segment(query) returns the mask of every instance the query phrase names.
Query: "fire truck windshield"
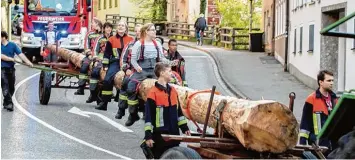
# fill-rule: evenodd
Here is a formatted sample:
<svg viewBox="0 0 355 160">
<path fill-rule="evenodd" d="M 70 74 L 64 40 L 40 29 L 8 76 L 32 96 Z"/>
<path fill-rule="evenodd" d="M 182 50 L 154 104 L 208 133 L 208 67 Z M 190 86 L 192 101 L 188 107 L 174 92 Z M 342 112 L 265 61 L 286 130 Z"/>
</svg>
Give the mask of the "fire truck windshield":
<svg viewBox="0 0 355 160">
<path fill-rule="evenodd" d="M 75 16 L 77 13 L 77 0 L 28 0 L 27 3 L 28 14 L 31 15 L 43 15 L 62 16 Z"/>
</svg>

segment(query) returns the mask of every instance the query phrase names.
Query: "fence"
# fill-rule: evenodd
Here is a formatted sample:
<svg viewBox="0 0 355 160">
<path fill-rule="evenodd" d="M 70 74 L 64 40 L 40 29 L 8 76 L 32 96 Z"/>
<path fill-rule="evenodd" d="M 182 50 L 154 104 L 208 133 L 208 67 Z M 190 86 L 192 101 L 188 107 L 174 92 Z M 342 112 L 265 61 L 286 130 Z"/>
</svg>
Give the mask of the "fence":
<svg viewBox="0 0 355 160">
<path fill-rule="evenodd" d="M 208 26 L 207 30 L 204 33 L 204 44 L 210 44 L 214 45 L 228 49 L 234 50 L 241 49 L 249 49 L 249 28 L 238 28 L 224 27 L 220 28 L 217 26 Z M 196 41 L 194 24 L 183 23 L 175 22 L 157 22 L 157 24 L 161 25 L 163 30 L 162 34 L 165 36 L 169 36 L 170 38 L 174 38 L 178 40 Z M 138 18 L 133 17 L 121 16 L 117 14 L 106 14 L 106 21 L 113 23 L 115 27 L 119 20 L 123 19 L 127 22 L 130 31 L 133 31 L 135 26 L 138 24 L 142 24 L 147 23 L 152 21 L 148 19 Z M 260 29 L 253 28 L 252 31 L 259 31 Z"/>
</svg>

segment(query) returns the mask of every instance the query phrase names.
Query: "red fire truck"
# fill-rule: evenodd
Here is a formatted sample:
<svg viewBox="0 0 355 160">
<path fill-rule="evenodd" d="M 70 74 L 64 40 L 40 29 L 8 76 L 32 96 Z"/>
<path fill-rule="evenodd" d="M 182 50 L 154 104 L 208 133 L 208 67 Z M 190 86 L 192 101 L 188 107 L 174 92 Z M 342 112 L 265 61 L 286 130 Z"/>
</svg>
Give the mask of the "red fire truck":
<svg viewBox="0 0 355 160">
<path fill-rule="evenodd" d="M 61 34 L 59 42 L 59 47 L 75 50 L 79 51 L 84 49 L 84 38 L 86 34 L 90 28 L 90 23 L 93 16 L 92 7 L 92 0 L 24 0 L 23 32 L 21 36 L 21 40 L 22 50 L 28 58 L 32 59 L 34 56 L 37 60 L 41 59 L 40 52 L 42 37 L 41 33 L 45 30 L 48 23 L 48 21 L 53 21 L 58 34 Z"/>
</svg>

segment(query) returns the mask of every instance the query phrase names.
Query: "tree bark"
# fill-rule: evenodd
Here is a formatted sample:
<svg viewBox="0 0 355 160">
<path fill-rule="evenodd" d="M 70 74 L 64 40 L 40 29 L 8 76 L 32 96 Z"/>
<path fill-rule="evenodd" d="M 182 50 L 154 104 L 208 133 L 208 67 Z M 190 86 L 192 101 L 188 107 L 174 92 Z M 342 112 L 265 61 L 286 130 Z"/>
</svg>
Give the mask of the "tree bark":
<svg viewBox="0 0 355 160">
<path fill-rule="evenodd" d="M 288 107 L 278 102 L 269 100 L 264 100 L 254 101 L 219 95 L 215 95 L 213 101 L 211 108 L 211 114 L 207 125 L 215 129 L 218 123 L 216 117 L 218 114 L 216 110 L 220 103 L 225 103 L 225 107 L 222 111 L 221 118 L 224 129 L 231 135 L 238 139 L 244 147 L 260 152 L 265 152 L 280 153 L 292 148 L 297 144 L 299 127 L 296 119 Z M 183 110 L 184 115 L 191 120 L 203 124 L 206 116 L 211 92 L 202 92 L 190 88 L 173 85 L 176 89 L 178 93 L 180 104 Z M 81 61 L 84 57 L 82 54 L 60 48 L 58 50 L 58 54 L 68 61 L 68 59 L 79 68 L 81 65 Z M 139 94 L 145 102 L 149 89 L 153 87 L 156 80 L 154 79 L 147 79 L 141 82 L 139 90 Z M 121 88 L 122 80 L 125 74 L 121 71 L 114 76 L 115 87 Z M 51 51 L 55 51 L 55 46 L 50 46 L 48 47 Z"/>
</svg>

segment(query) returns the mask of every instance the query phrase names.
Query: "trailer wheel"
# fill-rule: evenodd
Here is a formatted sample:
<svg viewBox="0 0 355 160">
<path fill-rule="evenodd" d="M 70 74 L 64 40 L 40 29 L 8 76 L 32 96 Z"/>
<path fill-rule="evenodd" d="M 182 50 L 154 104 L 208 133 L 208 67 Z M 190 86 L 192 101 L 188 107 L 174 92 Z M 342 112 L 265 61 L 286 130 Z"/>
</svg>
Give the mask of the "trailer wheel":
<svg viewBox="0 0 355 160">
<path fill-rule="evenodd" d="M 202 157 L 194 150 L 190 148 L 184 147 L 174 147 L 164 152 L 160 159 L 202 159 Z"/>
<path fill-rule="evenodd" d="M 40 104 L 45 105 L 47 105 L 49 101 L 51 92 L 52 76 L 51 72 L 45 71 L 41 71 L 39 82 L 39 96 Z"/>
</svg>

